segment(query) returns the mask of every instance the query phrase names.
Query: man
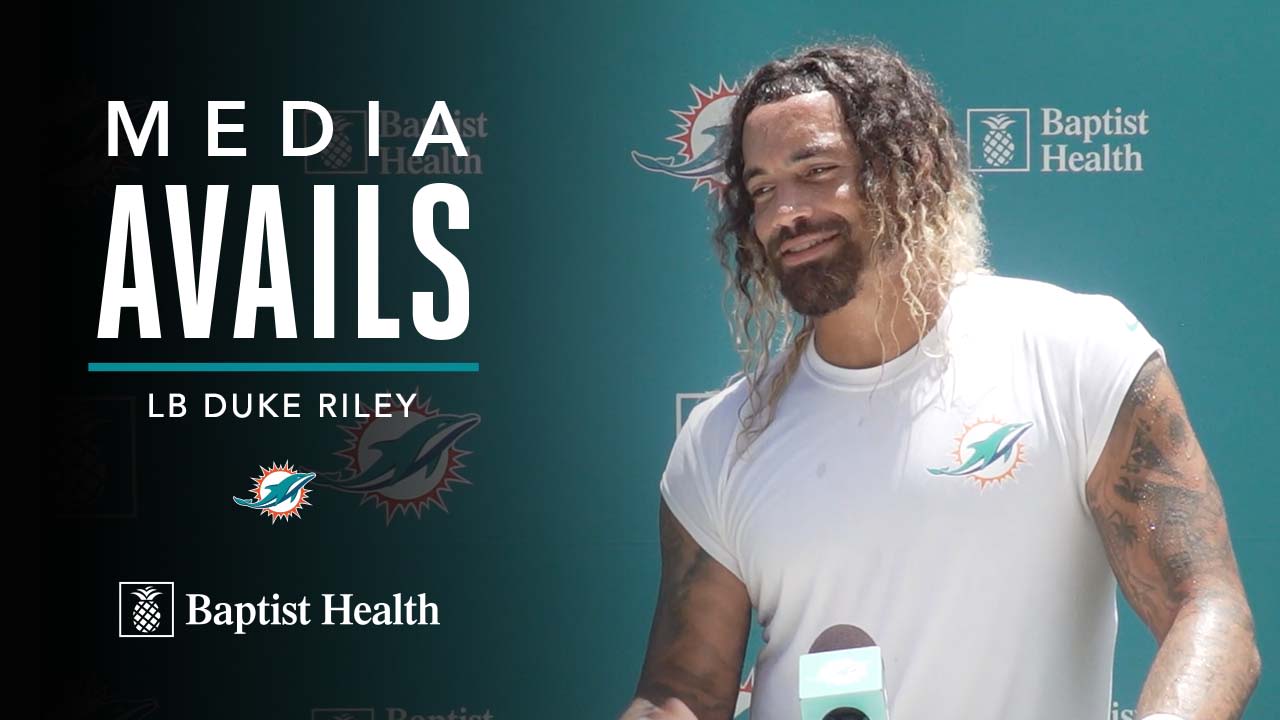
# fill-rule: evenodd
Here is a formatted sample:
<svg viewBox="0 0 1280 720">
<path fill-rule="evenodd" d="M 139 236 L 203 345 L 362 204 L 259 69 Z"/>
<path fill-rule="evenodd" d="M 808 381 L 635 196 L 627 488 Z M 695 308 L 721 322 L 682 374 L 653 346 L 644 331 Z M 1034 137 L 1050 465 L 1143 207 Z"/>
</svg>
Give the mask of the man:
<svg viewBox="0 0 1280 720">
<path fill-rule="evenodd" d="M 798 719 L 797 660 L 824 629 L 840 623 L 861 626 L 883 650 L 888 700 L 894 719 L 1101 720 L 1110 716 L 1116 582 L 1160 644 L 1137 706 L 1137 718 L 1223 719 L 1239 717 L 1261 673 L 1252 617 L 1238 574 L 1220 495 L 1159 345 L 1117 300 L 986 273 L 978 194 L 952 123 L 925 76 L 883 47 L 860 45 L 812 49 L 758 69 L 741 90 L 730 122 L 723 217 L 715 238 L 738 301 L 735 313 L 748 361 L 745 376 L 694 410 L 679 434 L 660 485 L 661 586 L 637 696 L 623 718 L 728 719 L 733 714 L 753 606 L 767 642 L 757 659 L 751 713 L 756 720 Z M 787 333 L 785 356 L 771 362 L 769 347 L 781 326 Z M 791 309 L 804 319 L 798 329 L 784 324 Z"/>
</svg>

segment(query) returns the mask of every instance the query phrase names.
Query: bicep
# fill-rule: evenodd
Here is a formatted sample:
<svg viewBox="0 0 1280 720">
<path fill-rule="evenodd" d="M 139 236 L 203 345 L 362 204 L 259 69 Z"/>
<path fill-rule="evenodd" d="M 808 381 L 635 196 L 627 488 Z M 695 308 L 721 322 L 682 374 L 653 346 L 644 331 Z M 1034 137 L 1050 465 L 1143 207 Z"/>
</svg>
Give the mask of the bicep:
<svg viewBox="0 0 1280 720">
<path fill-rule="evenodd" d="M 687 703 L 700 720 L 731 718 L 735 706 L 750 623 L 750 600 L 745 587 L 740 580 L 703 550 L 676 519 L 663 501 L 658 508 L 662 558 L 661 583 L 637 695 L 658 704 L 673 695 Z"/>
<path fill-rule="evenodd" d="M 1187 417 L 1186 410 L 1169 369 L 1159 356 L 1153 356 L 1143 367 L 1126 396 L 1099 461 L 1087 482 L 1086 497 L 1118 582 L 1130 604 L 1159 640 L 1164 638 L 1180 606 L 1198 595 L 1222 590 L 1237 591 L 1241 587 L 1231 546 L 1221 494 Z"/>
</svg>

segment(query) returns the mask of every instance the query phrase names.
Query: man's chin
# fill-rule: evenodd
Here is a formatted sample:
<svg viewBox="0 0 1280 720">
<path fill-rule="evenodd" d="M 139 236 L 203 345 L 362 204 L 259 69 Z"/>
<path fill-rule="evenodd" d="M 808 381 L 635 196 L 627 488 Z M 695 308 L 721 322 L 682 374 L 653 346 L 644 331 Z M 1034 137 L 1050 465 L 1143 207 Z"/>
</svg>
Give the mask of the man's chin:
<svg viewBox="0 0 1280 720">
<path fill-rule="evenodd" d="M 784 296 L 793 310 L 804 317 L 816 319 L 828 315 L 844 306 L 854 299 L 855 295 L 851 294 L 841 302 L 840 297 L 833 297 L 827 296 L 819 298 L 814 298 L 806 296 L 794 297 Z"/>
<path fill-rule="evenodd" d="M 807 317 L 816 318 L 827 315 L 844 306 L 855 297 L 865 265 L 857 247 L 846 243 L 824 257 L 792 267 L 783 267 L 775 263 L 774 268 L 782 296 L 796 312 Z"/>
<path fill-rule="evenodd" d="M 825 268 L 814 268 L 809 272 L 810 268 L 789 271 L 783 278 L 780 289 L 783 297 L 795 312 L 807 317 L 817 318 L 827 315 L 844 306 L 854 299 L 857 289 L 858 281 L 835 276 Z"/>
</svg>

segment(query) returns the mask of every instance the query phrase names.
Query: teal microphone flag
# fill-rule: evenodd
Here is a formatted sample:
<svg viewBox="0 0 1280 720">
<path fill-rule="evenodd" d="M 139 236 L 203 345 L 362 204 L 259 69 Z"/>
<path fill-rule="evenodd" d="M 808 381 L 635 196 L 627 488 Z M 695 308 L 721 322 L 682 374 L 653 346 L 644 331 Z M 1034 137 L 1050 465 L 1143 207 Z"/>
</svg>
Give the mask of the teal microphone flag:
<svg viewBox="0 0 1280 720">
<path fill-rule="evenodd" d="M 883 664 L 880 647 L 871 646 L 805 654 L 799 658 L 799 697 L 802 720 L 889 720 L 883 677 Z"/>
</svg>

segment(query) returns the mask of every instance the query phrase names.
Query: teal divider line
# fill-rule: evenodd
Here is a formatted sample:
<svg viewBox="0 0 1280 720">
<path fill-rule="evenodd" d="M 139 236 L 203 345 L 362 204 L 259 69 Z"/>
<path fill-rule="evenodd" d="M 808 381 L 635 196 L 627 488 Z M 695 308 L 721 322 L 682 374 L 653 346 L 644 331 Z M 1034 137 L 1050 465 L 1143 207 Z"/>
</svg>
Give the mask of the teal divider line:
<svg viewBox="0 0 1280 720">
<path fill-rule="evenodd" d="M 357 373 L 395 372 L 460 373 L 479 373 L 479 362 L 465 362 L 415 363 L 411 362 L 89 362 L 88 372 L 140 373 L 145 372 L 180 373 L 239 373 L 322 372 Z"/>
</svg>

